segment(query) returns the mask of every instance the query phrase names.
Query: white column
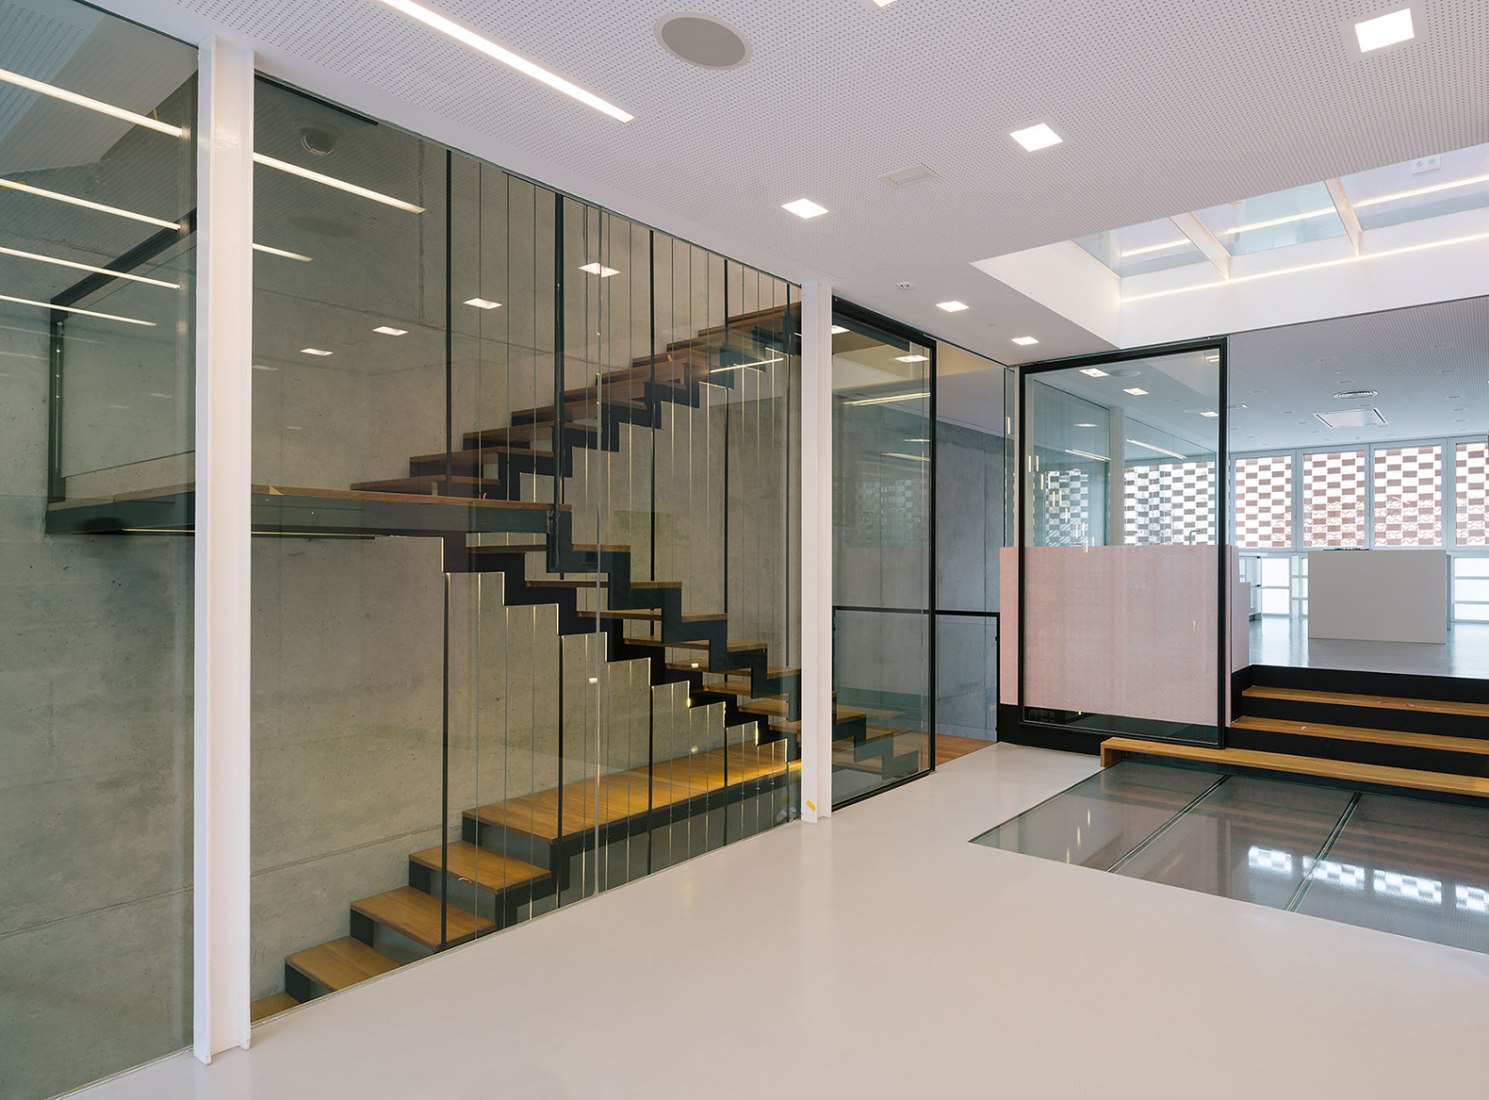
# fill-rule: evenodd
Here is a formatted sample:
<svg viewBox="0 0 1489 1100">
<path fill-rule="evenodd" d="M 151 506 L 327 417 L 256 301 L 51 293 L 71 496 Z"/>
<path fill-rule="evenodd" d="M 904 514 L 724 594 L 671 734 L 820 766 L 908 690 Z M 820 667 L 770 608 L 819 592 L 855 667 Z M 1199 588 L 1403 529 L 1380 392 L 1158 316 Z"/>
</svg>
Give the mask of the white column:
<svg viewBox="0 0 1489 1100">
<path fill-rule="evenodd" d="M 802 816 L 810 823 L 830 815 L 832 802 L 833 656 L 833 599 L 832 288 L 824 283 L 808 282 L 802 287 L 802 533 Z"/>
<path fill-rule="evenodd" d="M 194 795 L 194 1054 L 204 1064 L 216 1053 L 249 1043 L 249 958 L 250 568 L 253 107 L 254 54 L 244 47 L 215 36 L 201 46 L 199 71 L 197 245 Z"/>
</svg>

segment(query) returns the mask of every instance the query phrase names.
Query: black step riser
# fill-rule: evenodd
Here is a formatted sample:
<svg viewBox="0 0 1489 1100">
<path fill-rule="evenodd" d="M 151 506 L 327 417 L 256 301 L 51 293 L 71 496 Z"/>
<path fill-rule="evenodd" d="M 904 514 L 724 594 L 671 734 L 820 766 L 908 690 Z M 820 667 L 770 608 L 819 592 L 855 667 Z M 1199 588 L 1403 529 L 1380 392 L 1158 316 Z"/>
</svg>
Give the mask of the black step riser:
<svg viewBox="0 0 1489 1100">
<path fill-rule="evenodd" d="M 1461 775 L 1489 776 L 1489 756 L 1340 740 L 1232 727 L 1226 733 L 1227 748 L 1248 749 L 1285 754 Z"/>
<path fill-rule="evenodd" d="M 1485 739 L 1489 739 L 1489 720 L 1475 717 L 1433 714 L 1427 712 L 1323 703 L 1243 697 L 1240 708 L 1243 715 L 1292 721 Z"/>
</svg>

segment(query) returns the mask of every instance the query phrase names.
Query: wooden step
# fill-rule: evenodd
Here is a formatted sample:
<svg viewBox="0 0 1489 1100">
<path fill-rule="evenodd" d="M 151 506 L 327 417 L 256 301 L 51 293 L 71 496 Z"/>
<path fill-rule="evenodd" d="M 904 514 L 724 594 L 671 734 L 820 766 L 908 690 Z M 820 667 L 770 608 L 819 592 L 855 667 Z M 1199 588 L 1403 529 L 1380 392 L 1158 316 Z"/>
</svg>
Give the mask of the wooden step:
<svg viewBox="0 0 1489 1100">
<path fill-rule="evenodd" d="M 301 1002 L 287 993 L 281 992 L 251 1002 L 250 1015 L 251 1022 L 256 1022 L 298 1006 Z"/>
<path fill-rule="evenodd" d="M 1489 718 L 1489 704 L 1432 700 L 1261 686 L 1252 686 L 1243 690 L 1243 697 L 1296 702 L 1393 710 L 1446 715 Z"/>
<path fill-rule="evenodd" d="M 1356 784 L 1386 786 L 1458 795 L 1489 797 L 1489 778 L 1451 774 L 1241 749 L 1221 749 L 1172 743 L 1153 742 L 1129 738 L 1109 738 L 1101 743 L 1100 752 L 1102 767 L 1108 766 L 1126 757 L 1141 756 L 1196 761 L 1339 780 Z"/>
<path fill-rule="evenodd" d="M 666 663 L 666 667 L 670 670 L 686 672 L 709 672 L 702 662 L 687 662 L 671 661 Z M 770 666 L 767 670 L 766 675 L 771 678 L 781 678 L 799 676 L 801 669 L 793 667 Z M 627 639 L 631 641 L 635 639 Z"/>
<path fill-rule="evenodd" d="M 399 963 L 352 937 L 348 936 L 291 954 L 286 959 L 286 964 L 317 984 L 334 992 L 397 968 Z"/>
<path fill-rule="evenodd" d="M 421 475 L 408 477 L 358 483 L 352 486 L 354 490 L 363 491 L 458 497 L 477 497 L 483 493 L 490 493 L 498 488 L 498 483 L 490 479 L 460 475 L 449 479 L 449 493 L 445 492 L 447 479 L 442 475 Z"/>
<path fill-rule="evenodd" d="M 412 456 L 409 460 L 410 468 L 435 469 L 442 471 L 447 468 L 453 472 L 468 476 L 478 475 L 487 465 L 493 464 L 508 456 L 550 460 L 554 457 L 551 451 L 521 447 L 485 446 L 486 447 L 447 452 L 440 452 Z M 421 477 L 429 475 L 420 474 L 413 476 Z"/>
<path fill-rule="evenodd" d="M 661 638 L 654 636 L 637 636 L 626 638 L 626 644 L 657 648 L 695 650 L 709 651 L 710 643 L 703 641 L 674 641 L 664 642 Z M 768 643 L 761 641 L 729 641 L 726 648 L 728 652 L 743 652 L 769 649 Z"/>
<path fill-rule="evenodd" d="M 581 611 L 577 614 L 583 617 L 630 621 L 640 621 L 659 622 L 662 618 L 662 612 L 657 610 L 636 609 L 626 610 Z M 727 615 L 723 613 L 683 613 L 680 620 L 685 623 L 723 621 L 727 619 Z"/>
<path fill-rule="evenodd" d="M 785 696 L 760 699 L 741 704 L 739 708 L 743 713 L 784 718 L 788 712 L 788 702 Z M 834 721 L 841 723 L 868 718 L 865 711 L 839 706 L 834 708 Z"/>
<path fill-rule="evenodd" d="M 441 948 L 441 904 L 438 899 L 412 887 L 404 886 L 351 903 L 352 910 L 399 933 L 432 951 Z M 446 910 L 446 946 L 461 943 L 495 927 L 493 922 L 450 904 Z"/>
<path fill-rule="evenodd" d="M 706 683 L 702 685 L 702 691 L 716 694 L 736 696 L 742 699 L 752 698 L 752 684 L 746 680 L 726 680 L 713 683 Z M 762 700 L 786 700 L 787 696 L 779 694 L 757 697 Z"/>
<path fill-rule="evenodd" d="M 491 892 L 500 892 L 512 887 L 524 885 L 549 877 L 550 872 L 546 869 L 487 850 L 464 840 L 448 844 L 447 861 L 444 865 L 447 872 Z M 442 849 L 437 846 L 410 855 L 410 861 L 438 873 L 442 870 Z"/>
<path fill-rule="evenodd" d="M 509 446 L 514 443 L 551 442 L 553 427 L 551 420 L 546 422 L 530 422 L 464 433 L 461 443 L 465 449 L 473 449 L 482 446 Z M 583 433 L 591 437 L 591 441 L 598 437 L 597 429 L 565 423 L 566 431 Z"/>
<path fill-rule="evenodd" d="M 1244 716 L 1231 723 L 1234 728 L 1350 742 L 1356 742 L 1410 748 L 1449 751 L 1489 756 L 1489 740 L 1406 732 L 1248 716 Z"/>
</svg>

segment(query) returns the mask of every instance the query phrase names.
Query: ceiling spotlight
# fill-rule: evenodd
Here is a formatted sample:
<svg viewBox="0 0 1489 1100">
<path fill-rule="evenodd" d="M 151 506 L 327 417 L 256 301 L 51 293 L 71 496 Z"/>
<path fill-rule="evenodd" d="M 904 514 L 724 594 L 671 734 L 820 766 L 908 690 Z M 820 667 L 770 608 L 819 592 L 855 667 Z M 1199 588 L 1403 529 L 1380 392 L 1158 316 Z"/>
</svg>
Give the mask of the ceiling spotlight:
<svg viewBox="0 0 1489 1100">
<path fill-rule="evenodd" d="M 1093 367 L 1081 369 L 1078 373 L 1094 378 L 1109 377 L 1109 373 L 1099 368 Z"/>
<path fill-rule="evenodd" d="M 827 208 L 807 198 L 803 198 L 782 204 L 782 208 L 805 220 L 817 217 L 828 212 Z"/>
<path fill-rule="evenodd" d="M 300 348 L 301 353 L 312 356 L 321 357 L 331 356 L 333 352 L 312 347 Z"/>
<path fill-rule="evenodd" d="M 602 278 L 608 278 L 619 274 L 618 269 L 611 268 L 603 265 L 597 262 L 592 262 L 587 264 L 580 266 L 579 270 L 596 275 Z"/>
<path fill-rule="evenodd" d="M 477 297 L 465 301 L 464 304 L 483 310 L 492 310 L 500 307 L 501 303 Z"/>
<path fill-rule="evenodd" d="M 406 334 L 408 330 L 385 325 L 376 327 L 373 331 L 376 333 L 391 336 L 401 336 Z"/>
<path fill-rule="evenodd" d="M 1411 39 L 1415 36 L 1410 7 L 1354 24 L 1361 53 L 1368 52 Z"/>
<path fill-rule="evenodd" d="M 1061 143 L 1063 139 L 1046 124 L 1042 123 L 1031 127 L 1012 132 L 1010 136 L 1026 150 L 1032 152 L 1056 145 Z"/>
<path fill-rule="evenodd" d="M 1012 342 L 1020 346 L 1031 346 L 1039 343 L 1038 339 L 1030 336 L 1012 337 Z"/>
<path fill-rule="evenodd" d="M 953 313 L 963 311 L 969 309 L 968 305 L 958 300 L 952 300 L 943 302 L 937 304 L 938 308 L 949 313 Z"/>
<path fill-rule="evenodd" d="M 1130 388 L 1125 388 L 1123 392 L 1133 396 L 1146 396 L 1150 392 L 1140 387 L 1128 387 Z"/>
<path fill-rule="evenodd" d="M 908 354 L 895 357 L 896 361 L 906 363 L 914 363 L 927 362 L 929 357 L 917 354 Z"/>
</svg>

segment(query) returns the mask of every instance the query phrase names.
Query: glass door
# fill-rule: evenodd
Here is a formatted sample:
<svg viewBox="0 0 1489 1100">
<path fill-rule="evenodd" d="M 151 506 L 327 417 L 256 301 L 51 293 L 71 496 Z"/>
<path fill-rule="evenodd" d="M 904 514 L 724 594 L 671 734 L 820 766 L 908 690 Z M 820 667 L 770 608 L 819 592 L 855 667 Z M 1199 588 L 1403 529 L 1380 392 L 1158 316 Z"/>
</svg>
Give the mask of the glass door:
<svg viewBox="0 0 1489 1100">
<path fill-rule="evenodd" d="M 1224 723 L 1230 660 L 1225 611 L 1232 574 L 1222 536 L 1225 403 L 1223 344 L 1204 344 L 1027 367 L 1021 402 L 1024 490 L 1021 494 L 1019 696 L 1022 722 L 1090 742 L 1090 735 L 1124 734 L 1218 745 Z M 1072 737 L 1056 734 L 1050 742 L 1072 746 Z"/>
</svg>

